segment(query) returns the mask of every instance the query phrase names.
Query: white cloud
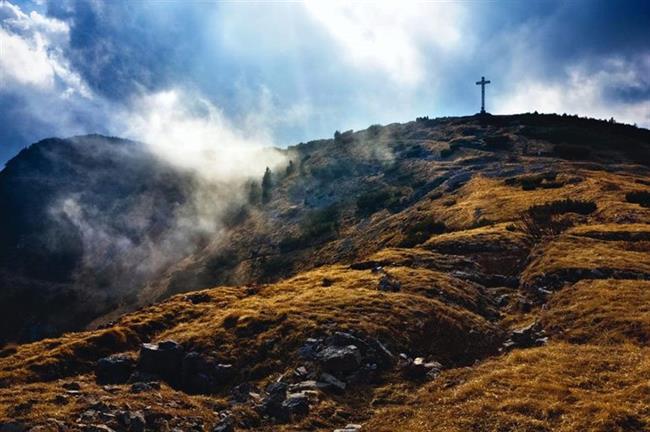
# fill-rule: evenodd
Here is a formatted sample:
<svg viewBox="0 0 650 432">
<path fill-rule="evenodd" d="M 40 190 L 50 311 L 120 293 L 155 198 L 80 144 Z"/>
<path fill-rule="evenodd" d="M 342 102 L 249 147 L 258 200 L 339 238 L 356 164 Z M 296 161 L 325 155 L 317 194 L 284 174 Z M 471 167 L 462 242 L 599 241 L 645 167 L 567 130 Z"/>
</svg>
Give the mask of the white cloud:
<svg viewBox="0 0 650 432">
<path fill-rule="evenodd" d="M 449 53 L 461 44 L 461 31 L 464 20 L 463 8 L 451 3 L 396 2 L 392 1 L 374 2 L 349 2 L 337 0 L 334 1 L 307 1 L 305 5 L 310 14 L 316 19 L 341 46 L 344 57 L 354 65 L 367 70 L 378 69 L 387 74 L 389 78 L 397 83 L 411 86 L 421 83 L 428 74 L 426 57 L 433 57 L 437 54 Z"/>
<path fill-rule="evenodd" d="M 15 86 L 26 86 L 41 91 L 53 92 L 64 97 L 69 97 L 73 94 L 78 94 L 84 97 L 91 97 L 91 92 L 78 74 L 72 69 L 62 52 L 69 42 L 69 25 L 63 21 L 46 17 L 34 11 L 27 15 L 19 7 L 3 0 L 0 4 L 0 91 L 15 90 Z"/>
<path fill-rule="evenodd" d="M 193 170 L 209 181 L 238 181 L 260 176 L 266 166 L 274 167 L 283 161 L 284 157 L 278 152 L 271 149 L 272 144 L 270 132 L 257 122 L 252 127 L 242 128 L 232 124 L 216 106 L 199 95 L 187 93 L 177 89 L 173 89 L 137 97 L 118 117 L 114 127 L 123 136 L 139 140 L 150 146 L 154 153 L 181 169 Z"/>
<path fill-rule="evenodd" d="M 607 93 L 619 89 L 632 89 L 641 90 L 647 87 L 647 78 L 650 73 L 650 55 L 645 55 L 636 62 L 631 62 L 616 58 L 604 60 L 597 71 L 593 71 L 585 65 L 567 67 L 567 80 L 562 82 L 550 82 L 540 81 L 533 78 L 521 82 L 511 92 L 503 96 L 496 96 L 494 111 L 498 113 L 513 113 L 538 111 L 543 112 L 568 113 L 606 119 L 613 116 L 619 122 L 636 123 L 644 127 L 650 127 L 650 101 L 646 100 L 631 101 L 627 100 L 618 100 Z"/>
</svg>

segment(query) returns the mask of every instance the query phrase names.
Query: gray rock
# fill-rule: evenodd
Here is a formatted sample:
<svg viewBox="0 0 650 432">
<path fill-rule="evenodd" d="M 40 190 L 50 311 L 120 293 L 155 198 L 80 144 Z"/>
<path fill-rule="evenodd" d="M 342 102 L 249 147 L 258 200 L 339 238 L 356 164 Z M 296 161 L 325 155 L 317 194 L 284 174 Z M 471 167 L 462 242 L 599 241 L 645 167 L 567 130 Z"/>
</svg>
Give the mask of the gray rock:
<svg viewBox="0 0 650 432">
<path fill-rule="evenodd" d="M 287 417 L 293 419 L 294 417 L 307 415 L 309 412 L 309 400 L 307 396 L 300 394 L 294 394 L 288 396 L 282 403 L 281 407 Z"/>
<path fill-rule="evenodd" d="M 346 373 L 354 371 L 361 365 L 361 355 L 358 348 L 354 345 L 349 345 L 344 347 L 329 346 L 325 348 L 318 353 L 318 358 L 323 368 L 332 373 Z"/>
<path fill-rule="evenodd" d="M 337 392 L 341 392 L 345 391 L 347 384 L 334 376 L 328 373 L 322 373 L 320 376 L 320 381 L 326 385 L 325 389 L 331 390 Z"/>
<path fill-rule="evenodd" d="M 158 344 L 146 343 L 141 345 L 138 367 L 140 371 L 157 375 L 171 383 L 177 383 L 180 379 L 181 365 L 183 358 L 183 347 L 174 341 L 162 341 Z"/>
<path fill-rule="evenodd" d="M 399 292 L 401 289 L 401 283 L 394 278 L 388 275 L 384 275 L 380 280 L 378 290 L 386 292 Z"/>
<path fill-rule="evenodd" d="M 219 423 L 213 427 L 212 432 L 234 432 L 235 430 L 234 424 L 235 425 L 234 419 L 230 416 L 226 416 L 218 422 Z"/>
<path fill-rule="evenodd" d="M 335 429 L 334 432 L 357 432 L 361 431 L 362 427 L 361 425 L 357 424 L 349 424 L 344 427 L 345 428 Z"/>
<path fill-rule="evenodd" d="M 133 359 L 123 354 L 116 354 L 103 358 L 99 359 L 96 365 L 95 372 L 96 379 L 99 384 L 119 384 L 126 383 L 128 380 L 135 367 L 135 363 Z"/>
<path fill-rule="evenodd" d="M 119 411 L 116 416 L 118 421 L 127 431 L 132 432 L 144 432 L 146 425 L 146 420 L 144 414 L 140 411 Z"/>
<path fill-rule="evenodd" d="M 136 382 L 131 385 L 130 390 L 132 393 L 136 393 L 147 392 L 160 389 L 160 384 L 156 382 Z"/>
<path fill-rule="evenodd" d="M 433 377 L 441 371 L 443 367 L 440 363 L 433 361 L 427 362 L 423 357 L 418 357 L 412 360 L 403 354 L 400 366 L 403 375 L 408 379 L 419 380 L 429 377 Z"/>
<path fill-rule="evenodd" d="M 0 422 L 0 432 L 24 432 L 28 430 L 27 426 L 25 424 L 15 421 L 12 421 L 8 422 Z"/>
</svg>

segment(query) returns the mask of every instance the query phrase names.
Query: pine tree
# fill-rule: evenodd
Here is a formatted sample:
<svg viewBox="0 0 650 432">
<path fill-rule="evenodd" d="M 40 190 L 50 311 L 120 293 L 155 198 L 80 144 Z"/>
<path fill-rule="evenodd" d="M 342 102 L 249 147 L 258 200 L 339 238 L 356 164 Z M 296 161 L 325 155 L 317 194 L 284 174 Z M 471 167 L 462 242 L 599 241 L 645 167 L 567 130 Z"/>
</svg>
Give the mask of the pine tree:
<svg viewBox="0 0 650 432">
<path fill-rule="evenodd" d="M 289 176 L 295 172 L 295 166 L 292 160 L 290 160 L 288 165 L 286 168 L 286 176 Z"/>
<path fill-rule="evenodd" d="M 260 204 L 262 195 L 261 189 L 259 183 L 256 181 L 251 181 L 248 186 L 248 201 L 250 205 L 254 205 L 256 206 Z"/>
<path fill-rule="evenodd" d="M 264 174 L 262 181 L 262 202 L 267 203 L 270 201 L 271 197 L 272 180 L 271 177 L 271 170 L 267 167 Z"/>
</svg>

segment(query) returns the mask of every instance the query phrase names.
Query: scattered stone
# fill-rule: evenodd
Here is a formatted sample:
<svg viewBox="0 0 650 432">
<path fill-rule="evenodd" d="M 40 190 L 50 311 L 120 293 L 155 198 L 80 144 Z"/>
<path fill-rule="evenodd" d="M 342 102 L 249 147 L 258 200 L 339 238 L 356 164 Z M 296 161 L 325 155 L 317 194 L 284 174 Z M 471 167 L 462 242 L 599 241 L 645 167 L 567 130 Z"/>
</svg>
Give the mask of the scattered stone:
<svg viewBox="0 0 650 432">
<path fill-rule="evenodd" d="M 124 354 L 115 354 L 98 360 L 95 370 L 96 379 L 99 384 L 122 384 L 127 382 L 131 374 L 135 368 L 135 363 L 132 358 Z"/>
<path fill-rule="evenodd" d="M 231 395 L 233 400 L 238 403 L 244 403 L 248 401 L 252 398 L 251 394 L 259 394 L 259 389 L 250 383 L 246 382 L 234 387 L 231 391 Z"/>
<path fill-rule="evenodd" d="M 322 382 L 320 387 L 318 382 L 314 380 L 308 380 L 289 385 L 288 390 L 292 392 L 298 392 L 306 390 L 319 390 L 322 386 Z"/>
<path fill-rule="evenodd" d="M 401 283 L 396 279 L 388 275 L 384 275 L 380 280 L 378 290 L 386 292 L 399 292 L 401 289 Z"/>
<path fill-rule="evenodd" d="M 282 403 L 281 407 L 286 416 L 290 419 L 292 419 L 295 417 L 307 415 L 309 412 L 310 407 L 309 404 L 309 400 L 307 396 L 302 394 L 290 394 Z"/>
<path fill-rule="evenodd" d="M 54 398 L 53 402 L 57 405 L 64 405 L 68 403 L 69 401 L 68 397 L 67 397 L 64 395 L 58 395 Z"/>
<path fill-rule="evenodd" d="M 140 411 L 121 411 L 117 413 L 117 419 L 120 424 L 125 427 L 127 431 L 132 432 L 144 432 L 146 425 L 146 420 L 144 414 Z"/>
<path fill-rule="evenodd" d="M 27 426 L 22 423 L 14 421 L 9 421 L 11 422 L 0 422 L 0 432 L 24 432 L 28 430 Z"/>
<path fill-rule="evenodd" d="M 213 427 L 212 432 L 234 432 L 235 428 L 234 425 L 236 424 L 231 416 L 227 416 L 223 418 Z"/>
<path fill-rule="evenodd" d="M 350 264 L 349 268 L 353 270 L 371 270 L 381 266 L 381 263 L 378 261 L 363 261 L 365 262 L 361 262 Z"/>
<path fill-rule="evenodd" d="M 130 390 L 132 393 L 136 393 L 149 392 L 155 390 L 159 390 L 161 385 L 157 382 L 136 382 L 131 385 Z"/>
<path fill-rule="evenodd" d="M 544 332 L 541 326 L 537 321 L 520 329 L 513 330 L 510 337 L 503 345 L 503 349 L 520 348 L 526 348 L 543 345 L 547 342 L 548 338 L 544 337 Z"/>
<path fill-rule="evenodd" d="M 114 429 L 113 429 L 106 425 L 100 424 L 94 424 L 92 425 L 85 425 L 83 429 L 84 432 L 115 432 Z"/>
<path fill-rule="evenodd" d="M 298 350 L 298 354 L 303 358 L 307 360 L 316 360 L 318 356 L 318 350 L 320 341 L 316 339 L 312 338 L 308 338 L 304 344 Z"/>
<path fill-rule="evenodd" d="M 296 377 L 303 378 L 307 377 L 308 373 L 308 371 L 306 367 L 302 366 L 299 366 L 294 372 L 294 374 Z"/>
<path fill-rule="evenodd" d="M 210 364 L 199 352 L 190 352 L 185 355 L 182 361 L 181 374 L 181 384 L 183 389 L 187 392 L 193 394 L 202 394 L 211 393 L 215 387 L 215 383 L 210 373 Z"/>
<path fill-rule="evenodd" d="M 203 303 L 210 302 L 212 299 L 210 295 L 206 293 L 193 293 L 195 294 L 186 295 L 185 298 L 193 304 L 198 304 Z"/>
<path fill-rule="evenodd" d="M 355 424 L 348 424 L 343 428 L 339 429 L 335 429 L 334 432 L 357 432 L 361 430 L 362 429 L 361 425 Z"/>
<path fill-rule="evenodd" d="M 81 390 L 81 387 L 79 383 L 75 382 L 74 382 L 63 383 L 62 387 L 67 390 Z"/>
<path fill-rule="evenodd" d="M 498 307 L 504 307 L 508 305 L 509 301 L 511 296 L 508 294 L 504 294 L 497 297 L 495 302 Z"/>
<path fill-rule="evenodd" d="M 261 408 L 263 413 L 278 419 L 285 420 L 287 416 L 282 406 L 283 402 L 285 401 L 288 387 L 284 382 L 277 382 L 269 385 L 266 390 L 268 395 L 263 401 Z"/>
<path fill-rule="evenodd" d="M 344 347 L 329 346 L 325 348 L 318 353 L 319 360 L 324 369 L 333 373 L 347 373 L 358 369 L 361 364 L 361 355 L 356 345 L 349 345 Z"/>
<path fill-rule="evenodd" d="M 180 376 L 181 365 L 183 358 L 183 347 L 175 341 L 170 340 L 161 342 L 157 344 L 149 343 L 142 344 L 140 351 L 138 367 L 140 371 L 157 375 L 171 383 L 178 383 Z"/>
<path fill-rule="evenodd" d="M 335 391 L 336 392 L 341 392 L 345 391 L 346 387 L 346 383 L 340 380 L 334 376 L 328 373 L 322 373 L 320 376 L 320 381 L 326 385 L 326 389 Z"/>
<path fill-rule="evenodd" d="M 400 368 L 403 375 L 405 377 L 412 380 L 422 380 L 422 379 L 435 377 L 443 368 L 442 364 L 434 361 L 426 362 L 423 357 L 418 357 L 412 360 L 404 354 L 400 354 Z"/>
<path fill-rule="evenodd" d="M 518 308 L 520 312 L 524 313 L 528 313 L 532 310 L 533 304 L 532 302 L 526 299 L 520 299 L 518 303 Z"/>
</svg>

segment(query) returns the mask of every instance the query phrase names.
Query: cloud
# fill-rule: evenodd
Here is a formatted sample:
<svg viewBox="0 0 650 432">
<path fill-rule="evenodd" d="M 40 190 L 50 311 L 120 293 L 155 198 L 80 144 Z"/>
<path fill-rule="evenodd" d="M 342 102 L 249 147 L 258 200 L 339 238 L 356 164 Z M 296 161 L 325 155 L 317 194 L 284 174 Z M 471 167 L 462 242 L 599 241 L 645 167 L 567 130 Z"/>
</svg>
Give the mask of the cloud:
<svg viewBox="0 0 650 432">
<path fill-rule="evenodd" d="M 620 60 L 610 60 L 605 67 L 595 72 L 578 66 L 570 67 L 567 72 L 568 80 L 560 83 L 550 84 L 533 80 L 522 81 L 510 94 L 497 97 L 494 111 L 498 113 L 516 113 L 537 111 L 551 113 L 570 113 L 605 119 L 613 117 L 618 121 L 632 124 L 636 123 L 644 127 L 650 127 L 650 100 L 627 101 L 611 97 L 610 93 L 617 90 L 637 87 L 646 88 L 642 81 L 650 71 L 647 67 L 643 72 L 632 68 L 629 64 Z"/>
<path fill-rule="evenodd" d="M 219 108 L 203 97 L 175 89 L 137 96 L 127 108 L 116 118 L 114 128 L 121 131 L 120 135 L 144 142 L 156 155 L 182 170 L 192 170 L 210 181 L 242 181 L 262 174 L 266 166 L 274 167 L 285 159 L 280 153 L 272 149 L 273 143 L 270 131 L 266 129 L 262 118 L 265 113 L 259 113 L 258 120 L 248 122 L 241 128 L 231 123 Z"/>
<path fill-rule="evenodd" d="M 0 62 L 0 79 L 3 84 L 1 91 L 10 91 L 22 86 L 33 87 L 39 90 L 48 91 L 58 91 L 63 95 L 70 96 L 73 92 L 89 98 L 90 93 L 77 73 L 72 70 L 63 54 L 63 49 L 68 42 L 69 34 L 69 28 L 68 24 L 57 19 L 46 17 L 34 11 L 28 15 L 22 12 L 18 7 L 3 1 L 0 5 L 0 17 L 2 25 L 0 29 L 0 45 L 1 49 Z"/>
<path fill-rule="evenodd" d="M 449 53 L 460 47 L 464 17 L 462 9 L 451 3 L 440 4 L 407 2 L 402 3 L 392 2 L 367 3 L 363 2 L 346 2 L 340 1 L 324 1 L 304 2 L 308 11 L 328 32 L 341 47 L 344 57 L 354 65 L 367 72 L 375 68 L 381 70 L 392 80 L 400 84 L 412 86 L 421 83 L 428 74 L 426 56 Z"/>
</svg>

